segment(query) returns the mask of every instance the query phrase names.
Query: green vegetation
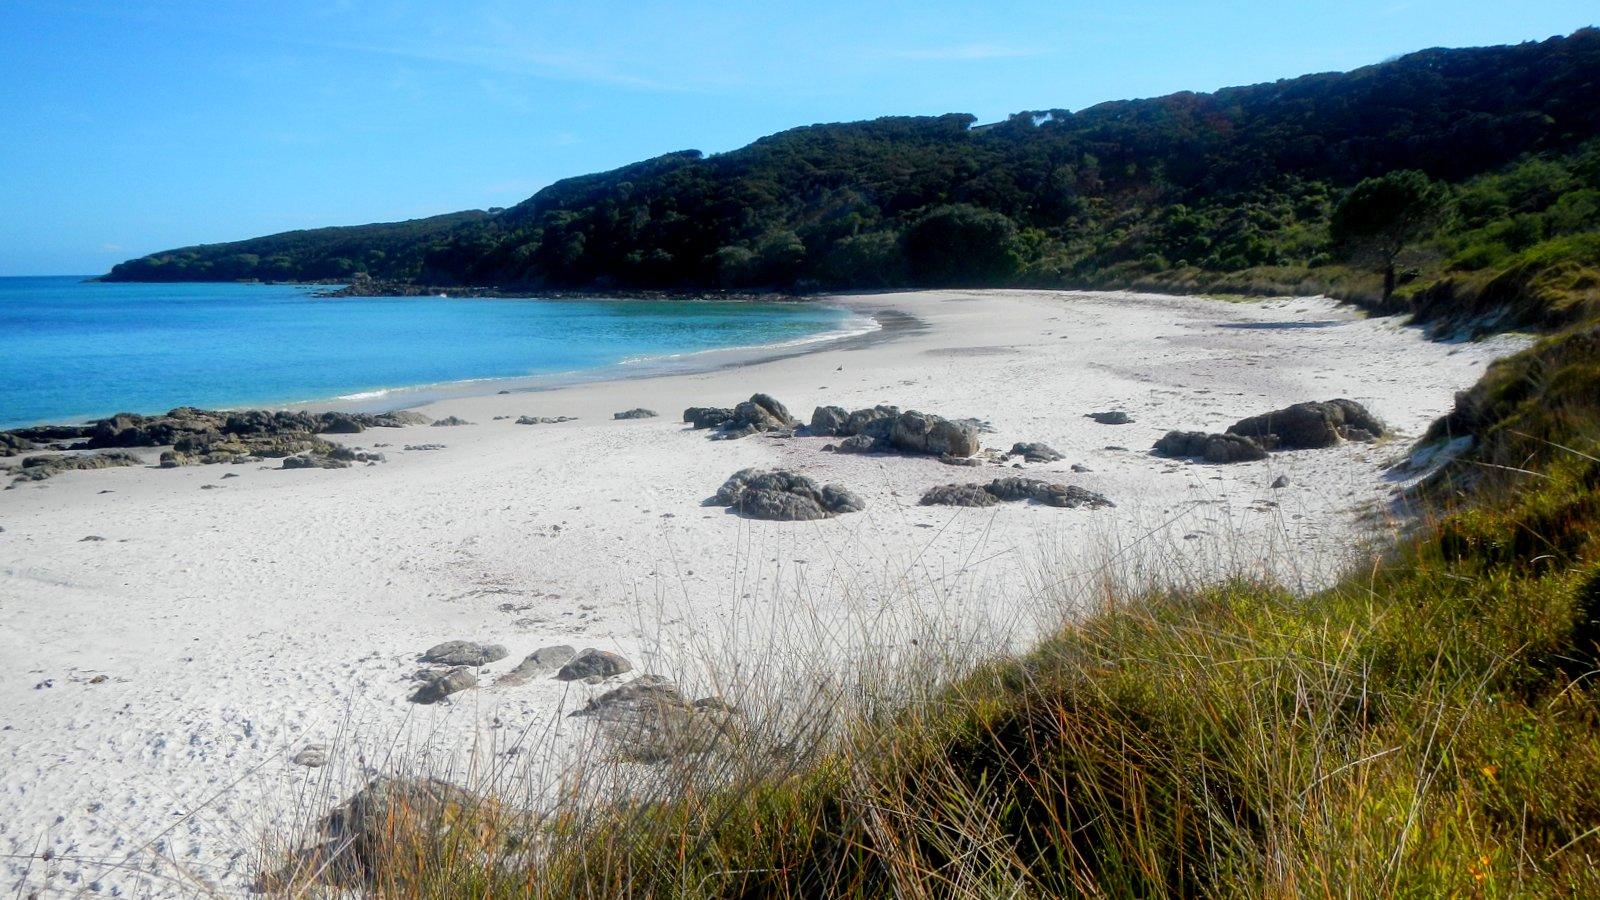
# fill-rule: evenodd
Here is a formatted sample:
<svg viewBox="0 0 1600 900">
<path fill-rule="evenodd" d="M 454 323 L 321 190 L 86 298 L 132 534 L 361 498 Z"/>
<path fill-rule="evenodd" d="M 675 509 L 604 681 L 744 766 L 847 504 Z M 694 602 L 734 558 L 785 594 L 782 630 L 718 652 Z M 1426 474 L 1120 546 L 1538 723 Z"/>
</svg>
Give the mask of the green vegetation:
<svg viewBox="0 0 1600 900">
<path fill-rule="evenodd" d="M 1512 311 L 1528 322 L 1561 321 L 1589 287 L 1600 200 L 1600 105 L 1593 102 L 1600 65 L 1600 30 L 1585 29 L 1566 37 L 1508 47 L 1424 51 L 1366 68 L 1219 91 L 1106 103 L 1080 111 L 1032 110 L 984 127 L 965 114 L 798 127 L 717 156 L 687 151 L 556 183 L 514 208 L 399 224 L 313 231 L 163 253 L 117 266 L 111 279 L 343 279 L 358 274 L 430 284 L 593 289 L 642 288 L 870 288 L 917 285 L 1135 286 L 1253 293 L 1316 289 L 1394 309 L 1413 303 L 1434 317 L 1507 309 L 1502 295 L 1538 296 L 1532 307 Z M 1374 192 L 1383 185 L 1412 192 L 1410 210 Z"/>
</svg>

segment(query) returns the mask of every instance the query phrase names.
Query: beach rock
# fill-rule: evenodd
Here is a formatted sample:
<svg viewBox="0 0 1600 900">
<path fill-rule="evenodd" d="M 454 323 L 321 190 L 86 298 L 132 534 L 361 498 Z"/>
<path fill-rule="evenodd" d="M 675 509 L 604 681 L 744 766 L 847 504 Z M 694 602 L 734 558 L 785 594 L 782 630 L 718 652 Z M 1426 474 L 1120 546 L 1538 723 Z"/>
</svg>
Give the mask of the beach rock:
<svg viewBox="0 0 1600 900">
<path fill-rule="evenodd" d="M 429 425 L 429 417 L 417 412 L 408 410 L 400 410 L 377 414 L 373 418 L 373 424 L 378 427 L 402 427 L 416 425 Z"/>
<path fill-rule="evenodd" d="M 633 666 L 627 659 L 617 653 L 590 648 L 586 648 L 561 666 L 554 678 L 565 681 L 583 680 L 593 677 L 602 679 L 611 677 L 631 671 Z"/>
<path fill-rule="evenodd" d="M 470 666 L 459 666 L 448 670 L 421 674 L 424 682 L 410 697 L 411 702 L 422 704 L 433 704 L 455 693 L 478 686 L 478 679 Z"/>
<path fill-rule="evenodd" d="M 842 407 L 836 406 L 819 406 L 814 409 L 808 428 L 809 433 L 816 436 L 832 436 L 839 435 L 849 418 L 849 412 Z"/>
<path fill-rule="evenodd" d="M 324 419 L 320 429 L 321 433 L 344 434 L 353 434 L 360 433 L 365 430 L 364 423 L 352 415 L 340 413 L 328 413 Z"/>
<path fill-rule="evenodd" d="M 296 753 L 290 761 L 294 764 L 314 768 L 322 767 L 327 764 L 328 758 L 326 748 L 320 745 L 309 745 Z"/>
<path fill-rule="evenodd" d="M 977 457 L 957 457 L 948 455 L 940 456 L 938 461 L 943 464 L 951 466 L 966 467 L 976 467 L 983 464 L 984 460 Z"/>
<path fill-rule="evenodd" d="M 1079 487 L 1047 482 L 1037 479 L 1018 477 L 997 478 L 984 488 L 1001 501 L 1031 500 L 1046 505 L 1067 508 L 1086 506 L 1097 508 L 1115 506 L 1109 499 L 1098 493 Z"/>
<path fill-rule="evenodd" d="M 1129 424 L 1134 421 L 1129 415 L 1122 411 L 1104 411 L 1087 414 L 1086 417 L 1090 418 L 1100 424 L 1109 425 L 1120 425 Z"/>
<path fill-rule="evenodd" d="M 683 414 L 683 421 L 691 425 L 696 430 L 718 427 L 734 419 L 734 410 L 730 408 L 700 407 L 691 407 L 686 409 Z"/>
<path fill-rule="evenodd" d="M 866 435 L 887 441 L 893 426 L 894 421 L 900 414 L 900 410 L 897 406 L 880 405 L 869 408 L 858 409 L 850 413 L 843 426 L 838 429 L 837 433 L 842 436 Z"/>
<path fill-rule="evenodd" d="M 621 412 L 613 413 L 614 420 L 622 420 L 652 418 L 656 417 L 657 413 L 651 410 L 643 408 L 635 408 Z"/>
<path fill-rule="evenodd" d="M 921 506 L 938 505 L 970 507 L 986 507 L 996 505 L 1000 500 L 982 485 L 976 484 L 949 484 L 931 488 L 924 493 L 920 501 Z"/>
<path fill-rule="evenodd" d="M 1280 475 L 1271 484 L 1271 489 L 1281 489 L 1289 487 L 1292 483 L 1291 479 L 1286 475 Z"/>
<path fill-rule="evenodd" d="M 525 425 L 557 424 L 575 420 L 576 417 L 563 416 L 549 417 L 542 416 L 538 417 L 521 416 L 516 420 L 516 424 Z"/>
<path fill-rule="evenodd" d="M 736 513 L 752 518 L 785 521 L 803 521 L 825 519 L 841 513 L 859 511 L 865 508 L 864 501 L 853 493 L 836 485 L 819 486 L 808 477 L 784 470 L 764 470 L 751 468 L 737 472 L 721 486 L 711 502 L 728 507 Z"/>
<path fill-rule="evenodd" d="M 1227 433 L 1253 438 L 1267 447 L 1283 449 L 1315 449 L 1333 446 L 1343 439 L 1370 440 L 1385 433 L 1383 424 L 1359 403 L 1343 398 L 1322 402 L 1303 402 L 1264 414 L 1243 419 L 1228 428 Z"/>
<path fill-rule="evenodd" d="M 937 416 L 908 410 L 896 417 L 890 431 L 889 440 L 894 448 L 903 452 L 941 456 L 970 457 L 979 451 L 978 428 L 969 423 L 959 423 Z"/>
<path fill-rule="evenodd" d="M 446 449 L 446 445 L 435 443 L 426 443 L 428 444 L 405 445 L 402 450 L 409 451 L 433 451 Z"/>
<path fill-rule="evenodd" d="M 433 421 L 432 427 L 449 427 L 469 425 L 472 423 L 453 415 Z"/>
<path fill-rule="evenodd" d="M 13 456 L 34 449 L 35 444 L 30 440 L 14 433 L 0 432 L 0 456 Z"/>
<path fill-rule="evenodd" d="M 1009 456 L 1022 456 L 1026 462 L 1042 463 L 1059 461 L 1065 457 L 1046 444 L 1035 442 L 1020 442 L 1014 444 L 1010 451 Z"/>
<path fill-rule="evenodd" d="M 340 469 L 350 467 L 350 462 L 325 456 L 305 455 L 303 456 L 290 456 L 283 459 L 281 465 L 281 469 L 310 469 L 314 468 L 329 469 Z"/>
<path fill-rule="evenodd" d="M 1155 443 L 1153 450 L 1157 455 L 1171 457 L 1198 457 L 1208 462 L 1221 464 L 1265 459 L 1268 454 L 1266 448 L 1252 438 L 1234 434 L 1210 434 L 1202 432 L 1170 431 Z"/>
<path fill-rule="evenodd" d="M 42 455 L 26 457 L 22 461 L 20 469 L 16 470 L 13 480 L 19 482 L 28 481 L 32 482 L 43 481 L 63 472 L 89 470 L 138 465 L 142 465 L 144 461 L 134 454 L 123 452 L 109 452 L 96 454 L 78 455 Z"/>
<path fill-rule="evenodd" d="M 420 847 L 447 836 L 458 842 L 465 831 L 483 838 L 485 846 L 454 846 L 466 852 L 496 850 L 498 842 L 514 836 L 499 804 L 435 777 L 382 776 L 376 778 L 317 822 L 309 845 L 298 849 L 274 872 L 265 873 L 254 886 L 257 893 L 274 895 L 292 892 L 288 889 L 303 886 L 303 879 L 312 872 L 321 883 L 344 888 L 372 885 L 372 880 L 399 846 Z"/>
<path fill-rule="evenodd" d="M 848 454 L 865 454 L 888 448 L 887 442 L 866 434 L 857 434 L 846 438 L 836 444 L 826 445 L 824 449 L 832 448 L 833 452 Z"/>
<path fill-rule="evenodd" d="M 481 666 L 503 659 L 507 654 L 506 647 L 496 644 L 486 644 L 462 640 L 452 640 L 431 647 L 421 657 L 421 661 L 438 665 L 461 666 Z"/>
<path fill-rule="evenodd" d="M 1071 470 L 1075 473 L 1089 473 L 1093 471 L 1087 466 L 1080 463 L 1071 464 Z"/>
<path fill-rule="evenodd" d="M 710 436 L 714 439 L 723 440 L 737 439 L 759 433 L 793 429 L 800 424 L 788 411 L 783 404 L 767 394 L 757 393 L 748 400 L 738 404 L 731 410 L 716 408 L 691 408 L 685 411 L 685 420 L 698 427 L 715 427 L 716 431 Z"/>
<path fill-rule="evenodd" d="M 496 686 L 515 686 L 526 683 L 539 676 L 556 671 L 576 656 L 576 650 L 568 645 L 556 645 L 538 649 L 529 655 L 510 672 L 495 681 Z"/>
<path fill-rule="evenodd" d="M 569 714 L 569 717 L 593 717 L 615 721 L 635 717 L 641 714 L 659 712 L 667 706 L 681 712 L 691 710 L 693 706 L 674 683 L 662 678 L 646 675 L 606 692 L 591 700 L 583 707 Z"/>
<path fill-rule="evenodd" d="M 723 742 L 736 739 L 741 732 L 740 718 L 736 709 L 719 698 L 707 698 L 691 703 L 672 682 L 655 676 L 645 676 L 601 695 L 571 715 L 591 718 L 597 721 L 621 758 L 637 762 L 656 762 L 710 752 Z"/>
</svg>

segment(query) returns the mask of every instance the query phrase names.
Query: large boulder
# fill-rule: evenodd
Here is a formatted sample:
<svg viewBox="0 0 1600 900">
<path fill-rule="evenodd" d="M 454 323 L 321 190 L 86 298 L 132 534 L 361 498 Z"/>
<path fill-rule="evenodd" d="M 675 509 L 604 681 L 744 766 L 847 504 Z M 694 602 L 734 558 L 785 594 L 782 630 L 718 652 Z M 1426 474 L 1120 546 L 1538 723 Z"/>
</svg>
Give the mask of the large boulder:
<svg viewBox="0 0 1600 900">
<path fill-rule="evenodd" d="M 1343 439 L 1369 440 L 1385 433 L 1383 424 L 1359 403 L 1343 398 L 1322 402 L 1308 401 L 1240 420 L 1227 429 L 1227 433 L 1252 438 L 1268 449 L 1313 449 L 1333 446 Z"/>
<path fill-rule="evenodd" d="M 764 393 L 758 393 L 730 409 L 707 407 L 692 407 L 685 410 L 684 420 L 697 428 L 715 428 L 713 439 L 737 439 L 764 432 L 794 429 L 800 424 L 780 401 Z"/>
<path fill-rule="evenodd" d="M 446 670 L 425 670 L 418 675 L 421 684 L 410 698 L 411 702 L 426 705 L 436 703 L 455 693 L 478 686 L 478 679 L 470 666 L 459 666 Z"/>
<path fill-rule="evenodd" d="M 820 520 L 842 513 L 860 511 L 866 507 L 863 500 L 851 492 L 836 485 L 819 486 L 809 477 L 785 470 L 764 470 L 751 468 L 737 472 L 720 487 L 711 502 L 750 518 L 786 521 Z"/>
<path fill-rule="evenodd" d="M 908 411 L 897 416 L 890 433 L 890 441 L 893 447 L 904 452 L 941 456 L 966 457 L 976 454 L 980 448 L 977 427 L 967 423 L 959 423 L 934 415 Z"/>
<path fill-rule="evenodd" d="M 842 430 L 849 418 L 849 412 L 842 407 L 836 406 L 819 406 L 814 409 L 808 428 L 809 433 L 816 436 L 834 436 L 842 434 Z"/>
<path fill-rule="evenodd" d="M 921 505 L 939 505 L 981 508 L 996 505 L 1000 500 L 982 485 L 976 484 L 948 484 L 934 487 L 925 492 L 920 501 Z"/>
</svg>

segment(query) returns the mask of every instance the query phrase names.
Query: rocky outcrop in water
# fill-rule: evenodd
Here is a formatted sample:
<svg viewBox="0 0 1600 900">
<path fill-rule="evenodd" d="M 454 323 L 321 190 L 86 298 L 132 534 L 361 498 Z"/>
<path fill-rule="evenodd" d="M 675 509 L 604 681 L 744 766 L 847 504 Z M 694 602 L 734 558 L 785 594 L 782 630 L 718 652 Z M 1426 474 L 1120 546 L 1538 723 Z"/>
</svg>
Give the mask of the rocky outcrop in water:
<svg viewBox="0 0 1600 900">
<path fill-rule="evenodd" d="M 859 511 L 865 508 L 865 502 L 852 492 L 836 485 L 819 486 L 809 477 L 785 470 L 766 470 L 751 468 L 736 473 L 723 484 L 710 503 L 727 507 L 733 512 L 751 518 L 784 521 L 805 521 L 825 519 L 842 513 Z"/>
</svg>

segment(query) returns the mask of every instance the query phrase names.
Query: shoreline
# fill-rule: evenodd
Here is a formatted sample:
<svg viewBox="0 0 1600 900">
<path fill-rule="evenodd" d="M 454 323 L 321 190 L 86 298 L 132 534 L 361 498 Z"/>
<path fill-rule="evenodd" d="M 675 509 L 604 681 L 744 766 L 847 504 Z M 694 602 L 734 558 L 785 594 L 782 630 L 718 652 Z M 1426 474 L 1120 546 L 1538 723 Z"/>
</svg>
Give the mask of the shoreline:
<svg viewBox="0 0 1600 900">
<path fill-rule="evenodd" d="M 468 421 L 459 427 L 408 426 L 326 437 L 388 460 L 345 469 L 280 469 L 277 459 L 250 465 L 138 466 L 66 473 L 0 495 L 0 654 L 13 664 L 0 674 L 0 845 L 0 873 L 31 888 L 91 883 L 158 895 L 176 863 L 226 894 L 247 887 L 262 834 L 286 834 L 322 809 L 295 808 L 295 797 L 342 799 L 372 775 L 410 764 L 435 772 L 513 765 L 548 774 L 593 748 L 584 721 L 566 715 L 613 684 L 497 681 L 533 650 L 556 644 L 605 649 L 698 690 L 739 665 L 781 667 L 803 685 L 868 655 L 898 652 L 922 627 L 948 637 L 951 651 L 978 659 L 1026 646 L 1045 624 L 1089 607 L 1103 578 L 1126 586 L 1249 572 L 1310 590 L 1341 570 L 1367 537 L 1403 527 L 1391 504 L 1406 481 L 1391 466 L 1493 359 L 1522 346 L 1512 339 L 1444 346 L 1391 319 L 1368 318 L 1323 297 L 1244 303 L 1108 292 L 941 291 L 837 297 L 839 304 L 900 323 L 833 345 L 708 370 L 431 400 L 421 410 Z M 675 420 L 684 406 L 732 404 L 766 391 L 804 420 L 818 404 L 859 408 L 880 403 L 987 422 L 986 448 L 1038 440 L 1063 453 L 1059 462 L 951 467 L 934 458 L 827 453 L 825 437 L 761 435 L 717 442 Z M 1276 453 L 1264 461 L 1218 466 L 1154 457 L 1147 447 L 1167 429 L 1209 429 L 1293 402 L 1344 396 L 1366 404 L 1397 431 L 1388 442 Z M 865 509 L 814 522 L 756 522 L 702 504 L 730 474 L 750 466 L 792 469 L 859 494 Z M 1108 496 L 1116 507 L 1064 509 L 1015 502 L 978 510 L 919 504 L 929 487 L 1015 475 L 1063 482 Z M 430 707 L 408 703 L 422 650 L 458 638 L 505 645 L 509 655 L 479 671 L 479 686 Z M 294 759 L 310 746 L 324 747 L 329 765 L 310 769 Z M 1132 424 L 1100 425 L 1088 413 L 1126 410 Z M 660 410 L 659 418 L 613 420 L 613 413 L 638 407 Z M 516 425 L 516 416 L 572 417 L 561 424 Z"/>
<path fill-rule="evenodd" d="M 106 417 L 127 412 L 154 417 L 174 408 L 193 406 L 228 412 L 256 409 L 319 412 L 377 412 L 406 410 L 447 399 L 481 396 L 490 393 L 524 393 L 551 390 L 587 383 L 628 380 L 746 366 L 839 347 L 863 346 L 894 339 L 895 335 L 916 326 L 914 317 L 889 309 L 866 314 L 824 298 L 815 305 L 842 310 L 851 315 L 836 327 L 801 338 L 767 344 L 740 345 L 633 358 L 591 368 L 526 375 L 490 376 L 442 382 L 401 384 L 326 397 L 207 405 L 180 403 L 164 409 L 117 409 L 106 413 Z M 105 417 L 69 416 L 0 427 L 2 434 L 47 426 L 83 426 Z M 707 303 L 777 302 L 743 297 L 706 299 Z M 564 299 L 600 300 L 599 295 L 581 298 L 557 297 L 506 297 L 515 300 Z M 871 320 L 873 328 L 866 328 L 861 320 Z M 672 299 L 693 300 L 685 296 Z"/>
</svg>

